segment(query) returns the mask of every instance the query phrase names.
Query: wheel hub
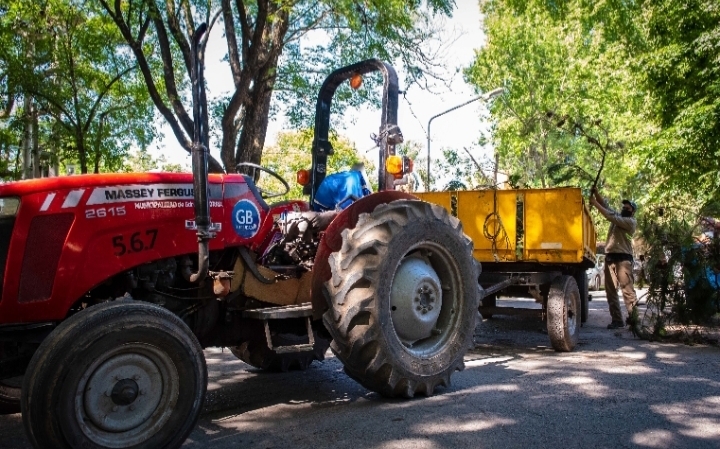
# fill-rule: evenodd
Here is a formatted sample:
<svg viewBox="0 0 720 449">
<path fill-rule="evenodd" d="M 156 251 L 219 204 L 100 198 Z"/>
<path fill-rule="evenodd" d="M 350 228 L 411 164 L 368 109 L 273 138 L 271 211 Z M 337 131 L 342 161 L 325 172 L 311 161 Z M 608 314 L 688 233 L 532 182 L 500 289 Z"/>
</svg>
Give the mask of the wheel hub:
<svg viewBox="0 0 720 449">
<path fill-rule="evenodd" d="M 112 432 L 124 432 L 135 428 L 143 423 L 153 414 L 161 400 L 163 389 L 163 382 L 161 373 L 156 364 L 147 356 L 135 353 L 123 353 L 110 358 L 100 365 L 89 378 L 84 393 L 84 409 L 87 416 L 93 424 L 103 431 Z"/>
<path fill-rule="evenodd" d="M 407 345 L 411 345 L 417 341 L 426 338 L 438 332 L 435 328 L 442 306 L 442 292 L 440 279 L 430 263 L 420 257 L 409 257 L 402 261 L 395 275 L 391 291 L 391 301 L 393 325 L 400 340 Z"/>
<path fill-rule="evenodd" d="M 125 378 L 117 382 L 113 388 L 111 395 L 112 401 L 117 405 L 121 405 L 123 406 L 128 405 L 135 401 L 139 393 L 139 389 L 137 384 L 134 380 Z"/>
</svg>

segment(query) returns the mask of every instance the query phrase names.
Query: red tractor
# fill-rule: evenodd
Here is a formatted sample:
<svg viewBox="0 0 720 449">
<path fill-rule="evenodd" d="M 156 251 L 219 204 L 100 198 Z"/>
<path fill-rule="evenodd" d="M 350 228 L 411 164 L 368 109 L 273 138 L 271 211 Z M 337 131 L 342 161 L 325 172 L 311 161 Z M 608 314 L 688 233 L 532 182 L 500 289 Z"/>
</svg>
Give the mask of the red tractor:
<svg viewBox="0 0 720 449">
<path fill-rule="evenodd" d="M 318 98 L 311 176 L 306 189 L 310 199 L 267 204 L 268 192 L 259 191 L 250 175 L 207 173 L 207 138 L 200 126 L 206 116 L 195 101 L 195 141 L 192 174 L 157 173 L 88 175 L 21 181 L 0 186 L 0 404 L 7 409 L 20 406 L 28 438 L 36 448 L 87 447 L 179 447 L 193 429 L 203 405 L 208 380 L 203 347 L 227 347 L 246 363 L 267 370 L 301 369 L 322 358 L 329 345 L 350 376 L 369 389 L 387 396 L 431 395 L 437 386 L 448 386 L 452 372 L 463 368 L 463 356 L 471 343 L 481 293 L 478 286 L 479 265 L 472 259 L 472 242 L 463 234 L 460 222 L 441 208 L 394 189 L 394 180 L 408 167 L 394 152 L 402 137 L 397 126 L 398 84 L 394 68 L 374 59 L 336 70 L 325 80 Z M 319 204 L 319 191 L 339 195 L 357 176 L 346 177 L 347 183 L 327 187 L 326 160 L 333 152 L 328 140 L 330 105 L 336 88 L 345 80 L 374 71 L 382 72 L 384 84 L 380 138 L 379 193 L 345 196 L 343 204 Z M 202 62 L 196 56 L 193 93 L 196 101 L 202 93 Z M 262 171 L 282 180 L 278 174 L 259 166 Z"/>
</svg>

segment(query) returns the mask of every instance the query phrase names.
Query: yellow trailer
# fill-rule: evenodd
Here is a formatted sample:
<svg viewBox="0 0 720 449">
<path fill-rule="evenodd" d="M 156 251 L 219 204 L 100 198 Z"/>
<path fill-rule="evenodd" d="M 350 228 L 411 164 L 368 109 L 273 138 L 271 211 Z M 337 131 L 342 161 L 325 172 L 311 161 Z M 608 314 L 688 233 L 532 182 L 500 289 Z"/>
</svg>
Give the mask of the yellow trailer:
<svg viewBox="0 0 720 449">
<path fill-rule="evenodd" d="M 588 301 L 586 269 L 595 266 L 596 231 L 579 188 L 552 188 L 548 189 L 530 189 L 458 191 L 415 193 L 422 200 L 441 205 L 462 222 L 464 231 L 474 241 L 474 257 L 483 265 L 479 282 L 484 291 L 480 312 L 485 319 L 497 314 L 515 314 L 527 311 L 497 306 L 497 295 L 501 292 L 511 295 L 528 295 L 543 304 L 542 315 L 548 322 L 548 331 L 555 349 L 568 351 L 574 347 L 581 323 L 587 321 Z"/>
</svg>

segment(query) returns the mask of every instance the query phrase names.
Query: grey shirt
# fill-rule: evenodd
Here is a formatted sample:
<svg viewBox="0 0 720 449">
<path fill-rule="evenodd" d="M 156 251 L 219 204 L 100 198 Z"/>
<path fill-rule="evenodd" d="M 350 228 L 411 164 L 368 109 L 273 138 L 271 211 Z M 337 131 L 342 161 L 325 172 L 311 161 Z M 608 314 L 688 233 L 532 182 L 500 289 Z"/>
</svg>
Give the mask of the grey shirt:
<svg viewBox="0 0 720 449">
<path fill-rule="evenodd" d="M 614 253 L 633 254 L 633 250 L 631 241 L 631 237 L 635 232 L 637 225 L 635 218 L 631 217 L 623 217 L 617 212 L 609 207 L 607 201 L 603 199 L 603 206 L 610 211 L 606 213 L 599 209 L 600 213 L 610 222 L 610 226 L 606 242 L 605 253 Z"/>
</svg>

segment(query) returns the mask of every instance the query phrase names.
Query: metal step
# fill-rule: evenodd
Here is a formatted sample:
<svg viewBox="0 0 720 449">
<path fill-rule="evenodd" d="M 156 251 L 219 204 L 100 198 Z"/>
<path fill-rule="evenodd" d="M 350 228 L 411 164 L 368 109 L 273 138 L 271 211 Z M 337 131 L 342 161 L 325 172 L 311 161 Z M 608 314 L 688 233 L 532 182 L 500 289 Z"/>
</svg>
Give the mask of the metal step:
<svg viewBox="0 0 720 449">
<path fill-rule="evenodd" d="M 312 313 L 312 306 L 310 302 L 298 305 L 294 305 L 247 310 L 243 312 L 243 316 L 253 319 L 258 319 L 263 321 L 267 345 L 270 350 L 274 350 L 277 353 L 310 352 L 314 350 L 314 338 L 311 321 Z M 295 318 L 305 318 L 309 344 L 281 346 L 274 347 L 268 321 L 270 319 L 292 319 Z"/>
<path fill-rule="evenodd" d="M 284 319 L 308 317 L 312 316 L 312 303 L 304 303 L 299 305 L 293 305 L 246 310 L 243 313 L 243 317 L 262 320 L 273 319 Z"/>
</svg>

